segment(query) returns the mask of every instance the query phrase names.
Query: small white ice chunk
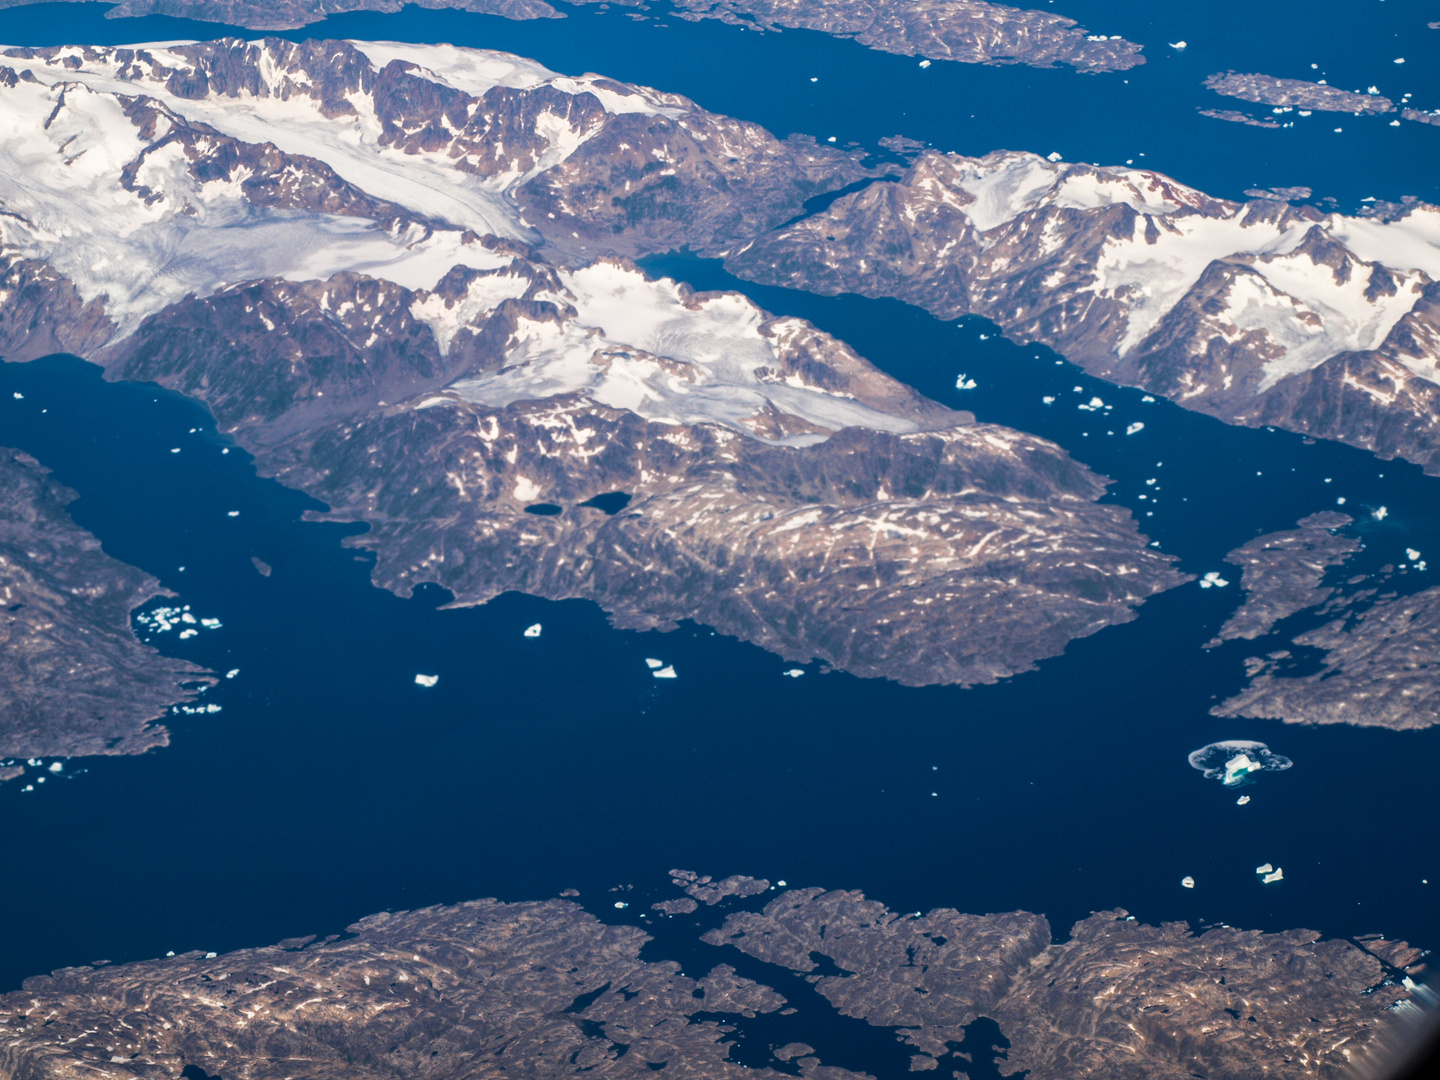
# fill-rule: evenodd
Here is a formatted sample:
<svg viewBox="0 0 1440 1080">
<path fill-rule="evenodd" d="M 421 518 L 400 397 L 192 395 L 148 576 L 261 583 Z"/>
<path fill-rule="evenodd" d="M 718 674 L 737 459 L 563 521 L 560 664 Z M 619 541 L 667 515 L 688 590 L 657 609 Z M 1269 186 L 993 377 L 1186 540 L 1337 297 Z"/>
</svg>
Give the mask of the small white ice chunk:
<svg viewBox="0 0 1440 1080">
<path fill-rule="evenodd" d="M 660 669 L 652 672 L 654 678 L 661 679 L 672 679 L 677 678 L 676 669 L 672 666 L 668 665 Z"/>
<path fill-rule="evenodd" d="M 1413 562 L 1418 561 L 1421 556 L 1421 552 L 1412 548 L 1406 548 L 1406 555 L 1409 560 Z"/>
<path fill-rule="evenodd" d="M 1237 804 L 1242 806 L 1247 804 L 1251 801 L 1251 797 L 1247 795 L 1242 795 L 1237 800 Z"/>
<path fill-rule="evenodd" d="M 961 373 L 957 378 L 956 385 L 956 390 L 967 390 L 976 388 L 978 384 L 973 378 L 969 378 L 965 373 Z"/>
<path fill-rule="evenodd" d="M 205 953 L 205 959 L 213 959 L 217 958 L 218 954 L 213 951 Z"/>
<path fill-rule="evenodd" d="M 193 628 L 188 628 L 181 631 L 179 635 L 180 639 L 184 640 L 198 635 L 198 631 Z"/>
<path fill-rule="evenodd" d="M 805 673 L 804 669 L 795 668 L 786 670 L 783 674 L 788 677 L 795 678 L 802 677 Z"/>
<path fill-rule="evenodd" d="M 414 682 L 418 685 L 424 687 L 434 687 L 438 682 L 438 675 L 416 674 Z"/>
<path fill-rule="evenodd" d="M 1056 400 L 1054 396 L 1044 396 L 1042 400 L 1044 404 L 1049 405 L 1053 403 Z"/>
<path fill-rule="evenodd" d="M 1178 50 L 1184 50 L 1187 46 L 1187 42 L 1183 40 L 1173 43 L 1168 43 L 1171 48 Z"/>
<path fill-rule="evenodd" d="M 1145 403 L 1152 403 L 1156 400 L 1153 396 L 1149 395 L 1145 395 L 1141 400 Z"/>
<path fill-rule="evenodd" d="M 931 66 L 931 60 L 925 59 L 920 61 L 918 66 L 923 69 Z"/>
<path fill-rule="evenodd" d="M 657 670 L 664 666 L 663 661 L 653 658 L 646 658 L 645 662 L 648 668 L 652 670 Z"/>
<path fill-rule="evenodd" d="M 13 398 L 17 400 L 22 400 L 24 396 L 21 392 L 17 391 L 13 393 Z"/>
<path fill-rule="evenodd" d="M 1145 426 L 1143 422 L 1136 421 L 1129 424 L 1126 429 L 1126 434 L 1131 435 L 1135 434 L 1144 429 Z"/>
<path fill-rule="evenodd" d="M 231 669 L 226 673 L 225 678 L 232 679 L 238 675 L 241 669 Z"/>
<path fill-rule="evenodd" d="M 1047 157 L 1047 161 L 1056 162 L 1062 160 L 1062 156 L 1057 152 L 1052 151 Z"/>
<path fill-rule="evenodd" d="M 628 907 L 628 902 L 618 901 L 613 904 L 616 909 L 624 909 Z"/>
<path fill-rule="evenodd" d="M 1193 877 L 1186 875 L 1188 876 L 1183 877 L 1181 883 L 1183 888 L 1192 889 L 1195 887 L 1195 881 Z"/>
<path fill-rule="evenodd" d="M 63 771 L 63 763 L 56 761 L 49 764 L 48 771 L 52 773 L 59 773 Z"/>
<path fill-rule="evenodd" d="M 531 625 L 524 630 L 523 635 L 526 638 L 537 638 L 541 636 L 542 630 L 542 624 L 537 623 Z"/>
<path fill-rule="evenodd" d="M 237 510 L 233 510 L 228 512 L 227 511 L 227 516 L 234 518 L 239 516 L 240 512 Z"/>
<path fill-rule="evenodd" d="M 1388 509 L 1382 505 L 1374 510 L 1372 513 L 1372 517 L 1376 520 L 1384 520 L 1388 515 Z"/>
<path fill-rule="evenodd" d="M 1273 872 L 1274 868 L 1271 864 L 1267 862 L 1256 868 L 1254 873 L 1262 875 Z"/>
<path fill-rule="evenodd" d="M 1211 571 L 1205 574 L 1199 583 L 1202 588 L 1218 587 L 1222 588 L 1228 586 L 1229 582 L 1227 580 L 1220 577 L 1218 572 Z"/>
<path fill-rule="evenodd" d="M 1283 868 L 1277 868 L 1271 873 L 1265 874 L 1262 879 L 1262 883 L 1268 884 L 1278 881 L 1283 880 Z"/>
</svg>

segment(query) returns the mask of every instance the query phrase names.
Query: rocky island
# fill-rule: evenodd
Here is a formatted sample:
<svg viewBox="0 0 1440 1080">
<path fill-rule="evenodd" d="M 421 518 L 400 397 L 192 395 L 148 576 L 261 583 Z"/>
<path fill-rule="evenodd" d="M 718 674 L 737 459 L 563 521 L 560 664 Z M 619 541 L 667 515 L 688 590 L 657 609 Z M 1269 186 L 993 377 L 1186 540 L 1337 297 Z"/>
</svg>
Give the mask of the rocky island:
<svg viewBox="0 0 1440 1080">
<path fill-rule="evenodd" d="M 1301 675 L 1286 670 L 1290 656 L 1288 649 L 1247 663 L 1248 687 L 1211 710 L 1214 715 L 1278 719 L 1288 723 L 1321 724 L 1343 723 L 1411 731 L 1440 724 L 1440 688 L 1437 684 L 1436 650 L 1440 647 L 1440 587 L 1414 593 L 1374 595 L 1375 589 L 1363 590 L 1342 604 L 1318 610 L 1333 617 L 1317 628 L 1296 636 L 1292 643 L 1300 648 L 1320 650 L 1320 670 Z"/>
<path fill-rule="evenodd" d="M 104 363 L 110 377 L 154 381 L 201 399 L 267 472 L 326 501 L 336 518 L 369 522 L 378 582 L 403 593 L 428 580 L 475 604 L 507 590 L 596 600 L 624 627 L 667 627 L 689 617 L 783 655 L 916 684 L 989 682 L 1026 669 L 1075 638 L 1129 618 L 1143 599 L 1183 580 L 1119 507 L 1098 503 L 1106 484 L 1048 442 L 928 402 L 802 320 L 773 318 L 737 294 L 703 294 L 644 274 L 622 256 L 686 245 L 702 250 L 731 245 L 794 214 L 807 196 L 864 175 L 851 156 L 705 112 L 685 99 L 590 76 L 566 79 L 515 57 L 439 46 L 225 41 L 151 49 L 10 50 L 0 92 L 17 122 L 0 147 L 27 174 L 26 186 L 0 184 L 9 305 L 0 310 L 0 351 L 15 360 L 62 348 Z M 94 198 L 76 206 L 77 178 Z"/>
<path fill-rule="evenodd" d="M 1263 535 L 1229 553 L 1225 561 L 1242 568 L 1243 602 L 1222 627 L 1208 646 L 1235 639 L 1253 640 L 1271 632 L 1277 622 L 1306 609 L 1318 606 L 1335 594 L 1334 587 L 1321 585 L 1328 572 L 1362 547 L 1359 539 L 1336 532 L 1354 521 L 1347 515 L 1329 511 L 1306 516 L 1294 530 Z"/>
<path fill-rule="evenodd" d="M 1256 103 L 1301 109 L 1361 114 L 1382 114 L 1394 111 L 1394 102 L 1380 94 L 1345 91 L 1322 82 L 1280 78 L 1259 74 L 1242 74 L 1233 72 L 1213 75 L 1206 79 L 1204 85 L 1218 94 Z"/>
<path fill-rule="evenodd" d="M 769 29 L 780 27 L 808 29 L 855 40 L 866 47 L 892 53 L 968 63 L 1023 64 L 1037 67 L 1070 66 L 1083 73 L 1127 70 L 1144 63 L 1140 46 L 1121 37 L 1089 33 L 1072 19 L 1047 11 L 1017 8 L 978 0 L 790 0 L 675 0 L 679 17 L 718 18 Z"/>
<path fill-rule="evenodd" d="M 1434 654 L 1440 646 L 1440 588 L 1414 590 L 1411 573 L 1426 569 L 1420 551 L 1406 551 L 1407 564 L 1383 566 L 1376 574 L 1356 574 L 1340 584 L 1344 564 L 1363 546 L 1357 538 L 1339 532 L 1353 520 L 1337 512 L 1323 512 L 1303 518 L 1296 529 L 1262 536 L 1226 555 L 1226 561 L 1243 568 L 1244 601 L 1206 648 L 1236 639 L 1254 640 L 1270 634 L 1283 619 L 1304 616 L 1286 646 L 1246 659 L 1247 687 L 1210 710 L 1216 716 L 1264 718 L 1304 724 L 1344 723 L 1404 730 L 1425 728 L 1440 723 L 1440 695 L 1436 695 Z"/>
<path fill-rule="evenodd" d="M 0 447 L 0 780 L 19 778 L 26 769 L 19 759 L 105 754 L 137 754 L 168 743 L 168 731 L 156 723 L 173 704 L 194 697 L 180 683 L 203 684 L 205 673 L 194 665 L 165 657 L 136 638 L 130 627 L 129 612 L 159 592 L 158 581 L 106 555 L 93 535 L 76 525 L 64 508 L 75 495 L 55 482 L 35 460 L 15 450 Z"/>
<path fill-rule="evenodd" d="M 776 890 L 766 882 L 736 876 L 719 916 L 653 930 L 601 920 L 571 899 L 526 903 L 477 902 L 371 916 L 324 940 L 306 937 L 218 956 L 196 952 L 139 963 L 72 968 L 34 978 L 0 1000 L 4 1072 L 37 1080 L 104 1074 L 115 1078 L 208 1075 L 240 1080 L 269 1077 L 644 1076 L 659 1070 L 689 1077 L 802 1076 L 834 1080 L 871 1075 L 877 1060 L 893 1071 L 964 1067 L 974 1050 L 965 1030 L 981 1016 L 994 1020 L 1008 1046 L 1004 1069 L 1039 1080 L 1085 1078 L 1189 1078 L 1201 1067 L 1210 1078 L 1338 1078 L 1373 1053 L 1411 1001 L 1400 980 L 1419 971 L 1420 951 L 1401 942 L 1324 940 L 1309 930 L 1268 933 L 1216 927 L 1195 935 L 1183 922 L 1149 927 L 1116 910 L 1083 919 L 1058 945 L 1045 918 L 1024 911 L 980 916 L 944 909 L 900 915 L 854 891 Z M 676 872 L 677 885 L 695 885 L 696 875 Z M 678 943 L 686 964 L 666 957 Z"/>
<path fill-rule="evenodd" d="M 979 159 L 926 150 L 899 180 L 882 180 L 835 200 L 827 210 L 733 248 L 726 263 L 738 277 L 815 291 L 899 298 L 948 320 L 972 313 L 990 318 L 1017 342 L 1042 341 L 1094 375 L 1150 391 L 1232 423 L 1269 425 L 1358 445 L 1383 456 L 1400 456 L 1440 474 L 1440 438 L 1433 420 L 1440 407 L 1440 247 L 1433 242 L 1440 209 L 1416 202 L 1370 217 L 1349 217 L 1266 197 L 1241 203 L 1216 199 L 1153 171 L 1056 162 L 1030 154 L 997 151 Z"/>
</svg>

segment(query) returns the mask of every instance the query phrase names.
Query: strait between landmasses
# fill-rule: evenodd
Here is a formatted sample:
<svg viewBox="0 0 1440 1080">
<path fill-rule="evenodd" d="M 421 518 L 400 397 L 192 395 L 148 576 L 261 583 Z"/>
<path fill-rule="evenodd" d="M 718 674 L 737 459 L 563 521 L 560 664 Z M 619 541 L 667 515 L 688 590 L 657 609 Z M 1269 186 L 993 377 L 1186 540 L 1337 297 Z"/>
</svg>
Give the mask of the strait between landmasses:
<svg viewBox="0 0 1440 1080">
<path fill-rule="evenodd" d="M 13 449 L 0 448 L 0 781 L 19 777 L 26 767 L 14 759 L 138 753 L 169 742 L 165 727 L 149 725 L 164 715 L 171 704 L 194 696 L 180 687 L 180 681 L 204 682 L 204 671 L 188 663 L 164 657 L 133 636 L 128 612 L 159 592 L 158 581 L 106 555 L 93 535 L 76 525 L 64 508 L 76 496 L 55 482 L 35 460 Z"/>
<path fill-rule="evenodd" d="M 988 682 L 1024 670 L 1077 637 L 1129 618 L 1144 598 L 1183 580 L 1119 507 L 1097 504 L 1105 483 L 1048 442 L 930 403 L 800 319 L 772 319 L 738 294 L 707 295 L 646 276 L 614 253 L 725 245 L 793 216 L 806 196 L 861 175 L 849 156 L 703 112 L 684 99 L 590 77 L 569 80 L 514 57 L 436 46 L 231 41 L 138 50 L 12 50 L 1 96 L 15 122 L 0 138 L 6 276 L 0 284 L 0 350 L 15 360 L 61 349 L 101 361 L 112 377 L 153 380 L 201 399 L 268 472 L 327 501 L 337 517 L 369 521 L 378 582 L 401 591 L 436 581 L 470 604 L 508 590 L 596 600 L 624 627 L 667 627 L 689 617 L 786 656 L 915 684 Z"/>
<path fill-rule="evenodd" d="M 1242 203 L 1215 199 L 1152 171 L 1054 162 L 1026 153 L 998 152 L 976 159 L 928 151 L 897 181 L 880 181 L 835 201 L 827 210 L 734 249 L 726 265 L 741 278 L 822 292 L 898 297 L 947 319 L 973 313 L 989 317 L 1017 340 L 1043 342 L 1098 376 L 1137 386 L 1232 423 L 1274 426 L 1347 442 L 1440 471 L 1440 211 L 1426 204 L 1384 206 L 1375 217 L 1348 217 L 1266 198 Z"/>
<path fill-rule="evenodd" d="M 701 1078 L 860 1078 L 881 1063 L 894 1072 L 964 1068 L 966 1027 L 982 1015 L 994 1019 L 1009 1042 L 1005 1073 L 1040 1080 L 1182 1080 L 1202 1071 L 1213 1080 L 1340 1078 L 1370 1057 L 1413 1004 L 1400 982 L 1419 969 L 1420 949 L 1382 939 L 1324 940 L 1305 930 L 1265 933 L 1219 927 L 1194 936 L 1185 923 L 1143 926 L 1119 911 L 1098 913 L 1076 924 L 1067 943 L 1054 945 L 1045 918 L 1025 912 L 978 916 L 947 909 L 901 916 L 855 892 L 807 888 L 781 892 L 760 910 L 734 910 L 719 927 L 708 913 L 694 930 L 668 925 L 656 940 L 635 925 L 606 925 L 574 902 L 502 903 L 493 900 L 368 916 L 341 937 L 295 939 L 218 956 L 194 952 L 141 963 L 63 969 L 0 998 L 0 1076 L 36 1080 L 103 1075 L 120 1078 L 173 1077 L 192 1067 L 228 1080 L 546 1076 L 646 1077 L 656 1072 Z M 708 924 L 709 955 L 682 941 L 687 966 L 665 959 L 666 943 Z M 770 891 L 768 882 L 735 876 L 731 897 Z M 693 899 L 654 904 L 694 912 Z"/>
<path fill-rule="evenodd" d="M 1244 602 L 1206 647 L 1237 639 L 1255 640 L 1269 635 L 1280 621 L 1299 615 L 1310 627 L 1290 628 L 1289 647 L 1274 647 L 1262 657 L 1252 656 L 1245 661 L 1248 686 L 1210 711 L 1216 716 L 1275 719 L 1304 724 L 1344 723 L 1407 730 L 1440 724 L 1440 666 L 1434 659 L 1440 649 L 1440 588 L 1409 592 L 1410 564 L 1387 564 L 1373 575 L 1356 574 L 1342 584 L 1325 581 L 1342 575 L 1345 562 L 1364 545 L 1338 531 L 1352 522 L 1346 515 L 1327 511 L 1301 520 L 1297 529 L 1261 536 L 1225 556 L 1227 561 L 1243 568 Z M 1412 564 L 1422 553 L 1405 552 Z"/>
<path fill-rule="evenodd" d="M 851 39 L 879 51 L 971 63 L 1022 63 L 1042 68 L 1064 63 L 1084 72 L 1125 70 L 1144 63 L 1140 46 L 1116 36 L 1088 33 L 1064 15 L 972 0 L 745 0 L 676 0 L 674 7 L 635 0 L 574 0 L 581 4 L 607 2 L 635 10 L 693 20 L 716 19 L 757 28 L 805 28 Z M 298 28 L 346 11 L 399 11 L 402 0 L 124 0 L 106 13 L 107 19 L 162 14 L 268 31 Z M 521 20 L 565 17 L 545 0 L 417 0 L 421 8 L 448 8 Z M 0 9 L 24 5 L 34 0 L 0 0 Z"/>
</svg>

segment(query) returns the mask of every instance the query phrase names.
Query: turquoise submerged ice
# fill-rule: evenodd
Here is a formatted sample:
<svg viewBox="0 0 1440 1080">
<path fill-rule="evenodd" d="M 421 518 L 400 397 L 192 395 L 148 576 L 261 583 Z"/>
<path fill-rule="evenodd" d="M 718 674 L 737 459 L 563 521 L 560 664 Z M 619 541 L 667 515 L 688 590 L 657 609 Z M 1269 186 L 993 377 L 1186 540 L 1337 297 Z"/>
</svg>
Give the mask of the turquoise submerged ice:
<svg viewBox="0 0 1440 1080">
<path fill-rule="evenodd" d="M 1225 786 L 1237 786 L 1253 774 L 1265 771 L 1280 771 L 1290 768 L 1293 763 L 1288 758 L 1270 751 L 1266 744 L 1247 740 L 1227 740 L 1207 745 L 1191 753 L 1188 759 L 1192 767 L 1202 771 L 1206 779 L 1220 779 Z"/>
</svg>

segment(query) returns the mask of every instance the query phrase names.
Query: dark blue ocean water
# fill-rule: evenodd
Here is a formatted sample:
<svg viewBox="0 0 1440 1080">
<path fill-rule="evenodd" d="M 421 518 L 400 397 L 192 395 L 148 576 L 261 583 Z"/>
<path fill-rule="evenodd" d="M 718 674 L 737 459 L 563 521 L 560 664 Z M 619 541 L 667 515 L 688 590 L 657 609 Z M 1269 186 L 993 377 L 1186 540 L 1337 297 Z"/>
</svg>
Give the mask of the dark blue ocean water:
<svg viewBox="0 0 1440 1080">
<path fill-rule="evenodd" d="M 0 893 L 0 989 L 60 964 L 140 958 L 193 948 L 223 950 L 339 928 L 366 912 L 486 896 L 535 899 L 572 886 L 609 918 L 632 918 L 659 894 L 670 866 L 864 890 L 896 909 L 1042 910 L 1060 934 L 1089 911 L 1122 905 L 1140 918 L 1389 935 L 1440 944 L 1440 863 L 1427 791 L 1440 765 L 1440 735 L 1212 719 L 1208 707 L 1241 686 L 1240 648 L 1200 649 L 1239 600 L 1238 589 L 1179 588 L 1146 604 L 1136 621 L 1075 643 L 1035 672 L 992 687 L 913 689 L 816 671 L 791 680 L 777 658 L 694 626 L 666 635 L 612 631 L 593 605 L 507 596 L 481 608 L 442 611 L 439 589 L 405 601 L 369 586 L 367 562 L 339 543 L 352 529 L 301 521 L 308 499 L 256 477 L 246 454 L 227 447 L 199 406 L 148 386 L 109 383 L 74 358 L 0 366 L 0 443 L 28 449 L 80 494 L 71 511 L 117 557 L 155 574 L 198 614 L 224 623 L 189 640 L 158 634 L 163 650 L 236 675 L 205 694 L 222 712 L 172 719 L 173 746 L 145 757 L 80 762 L 34 791 L 0 785 L 11 887 Z M 1337 196 L 1428 194 L 1435 129 L 1359 127 L 1343 153 L 1313 131 L 1262 132 L 1190 117 L 1209 67 L 1279 69 L 1279 59 L 1312 52 L 1333 66 L 1387 55 L 1388 38 L 1311 29 L 1296 5 L 1227 25 L 1216 7 L 1199 28 L 1129 3 L 1108 5 L 1090 28 L 1149 42 L 1154 63 L 1121 77 L 937 64 L 930 69 L 813 34 L 762 35 L 714 24 L 636 23 L 614 12 L 530 24 L 432 11 L 328 20 L 316 33 L 457 41 L 528 53 L 561 70 L 590 69 L 675 90 L 776 129 L 865 141 L 897 130 L 970 152 L 1013 145 L 1104 162 L 1134 153 L 1221 195 L 1254 183 L 1304 183 Z M 1346 447 L 1236 428 L 1093 381 L 1045 350 L 1006 343 L 981 321 L 947 325 L 902 305 L 738 285 L 774 312 L 804 315 L 933 398 L 1051 438 L 1116 482 L 1111 492 L 1189 572 L 1232 571 L 1219 561 L 1235 545 L 1345 499 L 1368 545 L 1355 566 L 1373 570 L 1416 546 L 1440 566 L 1440 480 Z M 23 43 L 212 36 L 216 27 L 167 20 L 105 21 L 89 6 L 0 12 L 0 38 Z M 1221 738 L 1258 738 L 1296 763 L 1248 788 L 1249 806 L 1187 765 L 1189 751 Z M 650 264 L 705 288 L 737 286 L 716 264 L 675 255 Z M 1413 17 L 1418 5 L 1375 0 L 1369 20 Z M 1282 885 L 1260 887 L 1252 868 L 1267 860 L 1286 869 Z M 643 658 L 675 664 L 677 681 L 653 681 Z M 634 885 L 626 915 L 609 907 L 615 885 Z M 1181 57 L 1152 47 L 1183 35 L 1192 43 Z M 1115 407 L 1104 415 L 1075 408 L 1096 394 Z M 1428 587 L 1433 571 L 1400 579 L 1402 588 Z M 433 690 L 413 685 L 417 671 L 441 676 Z M 1382 150 L 1394 132 L 1411 151 Z M 956 391 L 961 371 L 979 385 Z"/>
</svg>

